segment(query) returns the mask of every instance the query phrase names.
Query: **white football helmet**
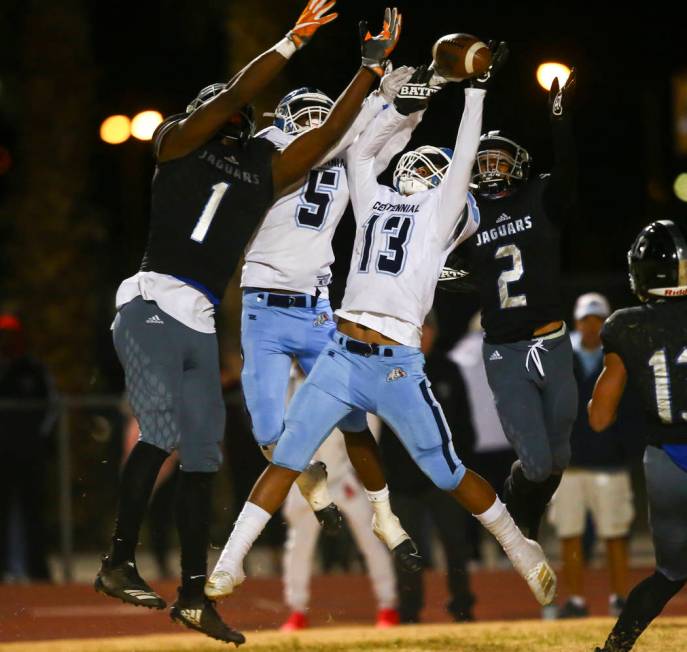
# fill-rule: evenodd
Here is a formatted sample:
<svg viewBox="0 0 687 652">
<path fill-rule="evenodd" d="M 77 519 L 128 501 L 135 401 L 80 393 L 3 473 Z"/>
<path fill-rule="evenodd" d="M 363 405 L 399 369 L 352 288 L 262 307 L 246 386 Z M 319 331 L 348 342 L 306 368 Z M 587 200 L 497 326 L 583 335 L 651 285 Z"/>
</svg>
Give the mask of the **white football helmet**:
<svg viewBox="0 0 687 652">
<path fill-rule="evenodd" d="M 393 175 L 393 184 L 395 189 L 402 194 L 407 195 L 437 187 L 443 179 L 453 156 L 453 150 L 446 148 L 440 148 L 433 146 L 422 146 L 414 150 L 407 152 L 399 159 Z"/>
<path fill-rule="evenodd" d="M 276 108 L 274 114 L 265 114 L 266 116 L 273 115 L 274 119 L 274 125 L 286 133 L 293 134 L 298 134 L 311 128 L 320 126 L 326 119 L 334 103 L 329 97 L 317 89 L 309 87 L 304 87 L 292 91 L 282 98 Z"/>
</svg>

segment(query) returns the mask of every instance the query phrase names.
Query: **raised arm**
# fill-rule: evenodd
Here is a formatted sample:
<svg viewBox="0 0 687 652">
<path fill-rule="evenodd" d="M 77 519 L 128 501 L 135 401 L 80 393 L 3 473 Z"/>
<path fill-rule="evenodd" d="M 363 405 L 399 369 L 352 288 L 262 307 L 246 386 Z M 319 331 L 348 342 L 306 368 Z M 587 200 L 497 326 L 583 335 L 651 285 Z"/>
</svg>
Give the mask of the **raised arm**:
<svg viewBox="0 0 687 652">
<path fill-rule="evenodd" d="M 576 78 L 574 68 L 563 87 L 559 87 L 558 78 L 554 79 L 549 96 L 549 102 L 554 158 L 554 164 L 543 195 L 544 208 L 551 220 L 558 223 L 562 222 L 568 217 L 575 202 L 577 191 L 578 168 L 572 128 L 572 121 L 571 117 Z"/>
<path fill-rule="evenodd" d="M 408 80 L 413 73 L 413 68 L 402 66 L 385 74 L 380 83 L 380 89 L 370 94 L 365 100 L 360 111 L 352 124 L 343 136 L 318 164 L 325 163 L 333 158 L 343 155 L 348 148 L 381 110 L 393 101 L 402 85 Z"/>
<path fill-rule="evenodd" d="M 244 106 L 252 101 L 255 97 L 282 69 L 290 57 L 299 49 L 308 43 L 317 29 L 337 17 L 337 13 L 327 13 L 335 4 L 335 0 L 310 0 L 293 28 L 284 39 L 252 61 L 231 79 L 223 90 L 166 131 L 157 151 L 158 159 L 164 161 L 184 156 L 200 147 L 213 137 L 226 122 Z"/>
<path fill-rule="evenodd" d="M 279 196 L 300 179 L 327 154 L 352 123 L 373 82 L 383 75 L 384 63 L 393 50 L 400 35 L 402 18 L 396 9 L 392 10 L 386 8 L 383 29 L 379 35 L 372 37 L 365 24 L 361 22 L 362 60 L 362 67 L 344 92 L 338 99 L 327 118 L 321 126 L 309 130 L 298 137 L 283 150 L 275 153 L 273 159 L 273 179 L 275 196 Z"/>
<path fill-rule="evenodd" d="M 383 109 L 360 135 L 347 152 L 347 176 L 351 200 L 356 220 L 367 219 L 367 209 L 374 198 L 378 187 L 375 159 L 382 148 L 396 133 L 407 118 L 390 105 Z"/>
<path fill-rule="evenodd" d="M 441 183 L 436 190 L 437 196 L 437 229 L 438 237 L 448 243 L 449 239 L 454 233 L 456 224 L 466 205 L 470 179 L 478 147 L 481 132 L 483 104 L 486 91 L 478 88 L 465 88 L 465 103 L 455 144 L 454 153 L 446 173 Z"/>
</svg>

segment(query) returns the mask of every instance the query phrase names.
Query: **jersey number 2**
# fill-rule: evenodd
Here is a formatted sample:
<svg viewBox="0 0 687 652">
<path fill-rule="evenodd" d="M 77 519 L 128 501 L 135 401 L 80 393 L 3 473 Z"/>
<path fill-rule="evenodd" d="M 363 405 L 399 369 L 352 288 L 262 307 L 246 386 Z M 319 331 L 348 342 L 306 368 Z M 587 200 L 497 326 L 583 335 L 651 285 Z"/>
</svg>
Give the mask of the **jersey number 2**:
<svg viewBox="0 0 687 652">
<path fill-rule="evenodd" d="M 231 184 L 225 182 L 221 182 L 212 186 L 213 193 L 208 200 L 190 236 L 192 240 L 199 243 L 203 243 L 209 229 L 219 206 L 226 192 Z"/>
<path fill-rule="evenodd" d="M 655 392 L 658 412 L 661 421 L 667 424 L 673 423 L 671 385 L 668 360 L 665 349 L 660 349 L 655 351 L 649 360 L 649 366 L 653 368 Z M 687 346 L 680 354 L 675 362 L 678 364 L 687 364 Z M 682 420 L 687 420 L 687 412 L 682 412 L 681 416 Z"/>
<path fill-rule="evenodd" d="M 321 229 L 327 216 L 330 204 L 333 198 L 333 192 L 339 187 L 339 170 L 315 170 L 310 173 L 306 187 L 302 193 L 301 200 L 296 212 L 296 220 L 299 227 L 308 228 L 317 230 Z"/>
<path fill-rule="evenodd" d="M 506 270 L 501 273 L 498 278 L 498 286 L 500 302 L 500 307 L 504 309 L 527 306 L 527 298 L 525 294 L 515 295 L 510 295 L 508 291 L 508 284 L 517 281 L 522 277 L 524 270 L 521 251 L 516 245 L 511 244 L 506 246 L 502 246 L 497 249 L 495 253 L 495 259 L 512 257 L 512 265 L 511 269 Z"/>
</svg>

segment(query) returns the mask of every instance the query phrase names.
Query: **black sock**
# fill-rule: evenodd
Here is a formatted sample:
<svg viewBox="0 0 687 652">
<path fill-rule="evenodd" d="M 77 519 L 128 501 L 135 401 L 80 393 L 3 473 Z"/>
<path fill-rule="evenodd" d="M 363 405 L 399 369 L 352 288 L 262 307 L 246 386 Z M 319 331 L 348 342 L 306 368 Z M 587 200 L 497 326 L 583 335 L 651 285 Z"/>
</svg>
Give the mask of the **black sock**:
<svg viewBox="0 0 687 652">
<path fill-rule="evenodd" d="M 651 622 L 655 618 L 659 615 L 667 603 L 685 584 L 687 580 L 671 581 L 657 570 L 653 575 L 645 579 L 632 589 L 620 616 L 604 646 L 604 652 L 628 652 L 633 646 L 636 640 Z"/>
<path fill-rule="evenodd" d="M 144 514 L 149 501 L 156 478 L 162 465 L 169 454 L 158 447 L 142 442 L 138 442 L 132 451 L 124 466 L 120 482 L 118 511 L 112 543 L 112 563 L 116 565 L 128 561 L 135 561 L 135 549 L 138 542 L 139 533 Z"/>
<path fill-rule="evenodd" d="M 186 599 L 197 599 L 203 597 L 207 570 L 207 551 L 209 543 L 209 534 L 213 481 L 215 473 L 183 472 L 179 474 L 175 507 L 181 550 L 181 559 L 182 581 L 179 597 Z"/>
</svg>

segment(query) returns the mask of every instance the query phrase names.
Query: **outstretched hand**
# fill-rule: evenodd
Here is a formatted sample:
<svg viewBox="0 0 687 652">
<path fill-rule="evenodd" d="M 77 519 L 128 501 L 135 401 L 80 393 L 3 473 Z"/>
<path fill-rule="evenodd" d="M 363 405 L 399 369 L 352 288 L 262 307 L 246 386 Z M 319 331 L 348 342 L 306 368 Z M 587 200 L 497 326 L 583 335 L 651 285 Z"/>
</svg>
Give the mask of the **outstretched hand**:
<svg viewBox="0 0 687 652">
<path fill-rule="evenodd" d="M 572 68 L 568 78 L 561 89 L 558 78 L 554 78 L 549 93 L 549 106 L 551 119 L 560 120 L 566 118 L 571 111 L 574 104 L 576 87 L 576 73 L 574 68 Z"/>
<path fill-rule="evenodd" d="M 491 63 L 487 69 L 486 72 L 476 78 L 471 80 L 471 86 L 478 88 L 487 89 L 496 73 L 504 66 L 509 54 L 508 44 L 504 41 L 498 42 L 493 40 L 488 43 L 491 54 Z"/>
<path fill-rule="evenodd" d="M 383 30 L 374 38 L 369 30 L 366 20 L 359 23 L 362 54 L 362 66 L 371 70 L 381 78 L 384 73 L 385 62 L 396 46 L 400 37 L 402 22 L 402 16 L 396 8 L 386 8 L 384 18 Z"/>
<path fill-rule="evenodd" d="M 310 0 L 301 14 L 292 30 L 288 33 L 288 37 L 293 42 L 297 49 L 304 47 L 311 39 L 314 34 L 321 26 L 333 21 L 338 17 L 338 13 L 326 13 L 334 7 L 336 0 Z"/>
<path fill-rule="evenodd" d="M 432 80 L 434 76 L 434 71 L 425 65 L 418 67 L 410 78 L 401 88 L 394 102 L 397 111 L 404 115 L 409 115 L 412 113 L 426 109 L 430 101 L 432 96 L 440 90 L 440 86 L 432 85 Z"/>
</svg>

